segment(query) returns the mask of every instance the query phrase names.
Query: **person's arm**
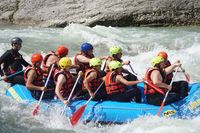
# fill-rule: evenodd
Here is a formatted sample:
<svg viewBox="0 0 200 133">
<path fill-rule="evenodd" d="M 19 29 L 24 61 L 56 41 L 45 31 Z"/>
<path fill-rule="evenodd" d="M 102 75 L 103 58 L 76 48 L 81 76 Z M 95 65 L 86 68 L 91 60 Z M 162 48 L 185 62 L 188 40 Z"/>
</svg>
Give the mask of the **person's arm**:
<svg viewBox="0 0 200 133">
<path fill-rule="evenodd" d="M 96 78 L 97 77 L 97 73 L 95 72 L 91 72 L 86 78 L 86 80 L 85 78 L 83 83 L 85 87 L 88 91 L 91 97 L 94 97 L 94 94 L 89 86 L 89 82 Z"/>
<path fill-rule="evenodd" d="M 28 67 L 26 66 L 31 65 L 25 60 L 24 59 L 22 56 L 22 62 L 23 66 Z"/>
<path fill-rule="evenodd" d="M 171 89 L 171 86 L 167 84 L 162 82 L 162 80 L 163 80 L 161 75 L 159 71 L 158 70 L 154 70 L 151 74 L 151 79 L 153 83 L 154 84 L 159 87 L 169 89 Z"/>
<path fill-rule="evenodd" d="M 33 84 L 32 84 L 35 78 L 37 78 L 37 76 L 35 70 L 30 70 L 27 75 L 28 78 L 26 83 L 26 87 L 30 90 L 37 90 L 44 91 L 47 89 L 45 87 L 41 86 L 37 86 Z"/>
<path fill-rule="evenodd" d="M 49 56 L 49 57 L 46 62 L 46 66 L 49 67 L 53 64 L 56 64 L 59 60 L 59 58 L 57 56 L 53 55 Z"/>
<path fill-rule="evenodd" d="M 77 58 L 78 61 L 84 63 L 89 63 L 90 59 L 91 58 L 88 58 L 82 55 L 78 55 Z"/>
<path fill-rule="evenodd" d="M 138 83 L 143 82 L 143 79 L 136 81 L 127 81 L 125 78 L 124 79 L 122 75 L 117 75 L 116 78 L 116 82 L 118 82 L 122 83 L 126 85 L 134 85 Z"/>
<path fill-rule="evenodd" d="M 9 64 L 3 62 L 7 61 L 5 60 L 10 61 L 12 58 L 12 56 L 10 51 L 8 50 L 0 57 L 0 73 L 3 77 L 3 75 L 6 75 L 5 71 L 3 71 L 7 69 L 8 67 L 8 65 Z M 1 65 L 4 63 L 4 66 L 4 67 L 5 68 L 1 68 Z M 3 69 L 5 69 L 3 70 L 1 69 Z"/>
<path fill-rule="evenodd" d="M 180 62 L 176 62 L 174 63 L 168 67 L 164 69 L 167 75 L 168 74 L 169 74 L 173 72 L 176 67 L 180 67 L 181 65 L 181 63 Z"/>
<path fill-rule="evenodd" d="M 55 87 L 55 92 L 58 98 L 63 102 L 65 102 L 65 100 L 61 93 L 60 92 L 61 89 L 63 85 L 66 81 L 66 79 L 64 75 L 63 74 L 59 74 L 57 78 L 56 89 Z"/>
</svg>

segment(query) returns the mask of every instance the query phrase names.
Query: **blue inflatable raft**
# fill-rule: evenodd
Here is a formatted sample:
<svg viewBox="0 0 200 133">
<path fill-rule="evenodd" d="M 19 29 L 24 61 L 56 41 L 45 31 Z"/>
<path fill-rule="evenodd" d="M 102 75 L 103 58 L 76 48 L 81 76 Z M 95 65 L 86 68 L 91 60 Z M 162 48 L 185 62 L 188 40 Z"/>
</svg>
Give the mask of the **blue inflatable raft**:
<svg viewBox="0 0 200 133">
<path fill-rule="evenodd" d="M 101 101 L 90 101 L 86 107 L 86 108 L 81 118 L 82 121 L 90 121 L 108 123 L 126 123 L 135 119 L 142 116 L 149 115 L 156 115 L 159 109 L 159 106 L 150 105 L 145 103 L 145 97 L 143 94 L 143 103 L 127 102 L 123 102 Z M 161 114 L 162 117 L 188 118 L 192 118 L 197 116 L 200 115 L 200 83 L 194 83 L 189 85 L 189 90 L 190 88 L 189 94 L 187 97 L 182 100 L 169 105 L 163 107 Z M 26 103 L 30 104 L 34 103 L 35 105 L 36 100 L 32 97 L 30 93 L 25 86 L 20 85 L 16 84 L 8 89 L 6 93 L 7 96 L 11 96 L 12 97 L 16 100 L 20 102 L 27 101 Z M 86 100 L 74 100 L 76 101 L 72 101 L 69 107 L 70 109 L 66 110 L 65 114 L 71 117 L 75 111 L 85 104 Z M 63 103 L 58 100 L 54 100 L 46 102 L 45 103 L 45 105 L 40 105 L 45 107 L 47 102 L 47 104 L 56 105 L 65 106 Z M 145 84 L 141 83 L 137 85 L 141 90 L 143 93 L 143 87 L 144 85 Z"/>
</svg>

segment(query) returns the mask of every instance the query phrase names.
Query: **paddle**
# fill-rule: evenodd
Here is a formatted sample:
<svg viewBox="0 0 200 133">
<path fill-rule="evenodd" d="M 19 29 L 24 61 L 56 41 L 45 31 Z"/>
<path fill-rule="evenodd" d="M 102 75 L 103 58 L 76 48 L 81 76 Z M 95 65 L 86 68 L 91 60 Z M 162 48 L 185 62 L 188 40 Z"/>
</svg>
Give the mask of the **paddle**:
<svg viewBox="0 0 200 133">
<path fill-rule="evenodd" d="M 190 81 L 190 75 L 184 71 L 186 70 L 184 69 L 181 67 L 180 67 L 185 77 L 187 82 L 189 83 Z"/>
<path fill-rule="evenodd" d="M 168 95 L 170 91 L 169 89 L 167 92 L 168 93 L 166 93 L 164 98 L 162 102 L 158 112 L 157 114 L 159 117 L 163 108 Z M 170 83 L 170 85 L 171 87 L 174 80 L 176 75 L 179 68 L 178 66 L 173 77 Z"/>
<path fill-rule="evenodd" d="M 69 102 L 71 98 L 77 84 L 80 78 L 83 74 L 83 72 L 81 71 L 79 71 L 78 76 L 73 87 L 71 92 L 68 98 L 68 102 Z M 63 114 L 64 112 L 67 105 L 65 105 L 64 107 Z"/>
<path fill-rule="evenodd" d="M 39 101 L 37 105 L 33 111 L 32 113 L 33 115 L 37 115 L 39 110 L 40 104 L 44 94 L 44 91 L 42 91 L 42 93 L 40 97 Z M 45 83 L 45 86 L 43 87 L 47 87 L 47 85 L 49 80 L 54 67 L 54 63 L 51 67 L 49 74 Z"/>
<path fill-rule="evenodd" d="M 70 121 L 73 127 L 74 126 L 78 123 L 78 122 L 82 115 L 87 105 L 92 99 L 92 97 L 90 97 L 90 99 L 82 106 L 76 111 L 70 119 Z M 96 94 L 103 84 L 105 82 L 103 81 L 94 93 L 94 96 Z"/>
<path fill-rule="evenodd" d="M 14 76 L 23 72 L 25 71 L 23 70 L 16 72 L 15 73 L 10 75 L 5 78 L 1 78 L 0 81 L 6 79 L 10 78 Z"/>
</svg>

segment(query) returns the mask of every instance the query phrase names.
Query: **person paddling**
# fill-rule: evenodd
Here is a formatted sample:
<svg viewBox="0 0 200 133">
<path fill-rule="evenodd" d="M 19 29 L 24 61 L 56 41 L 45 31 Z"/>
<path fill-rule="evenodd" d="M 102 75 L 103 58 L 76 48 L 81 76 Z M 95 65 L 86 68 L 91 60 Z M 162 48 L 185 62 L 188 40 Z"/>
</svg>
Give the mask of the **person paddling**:
<svg viewBox="0 0 200 133">
<path fill-rule="evenodd" d="M 129 60 L 125 61 L 124 61 L 120 58 L 122 58 L 122 51 L 121 47 L 117 46 L 113 46 L 109 49 L 111 56 L 109 56 L 106 60 L 106 67 L 105 71 L 108 72 L 109 72 L 109 63 L 114 60 L 117 61 L 121 62 L 123 66 L 124 65 L 130 65 L 130 61 Z M 126 69 L 122 68 L 122 73 L 125 75 L 124 78 L 129 81 L 136 81 L 137 79 L 138 78 Z M 133 87 L 137 87 L 135 86 L 137 85 L 133 86 Z"/>
<path fill-rule="evenodd" d="M 142 80 L 132 81 L 128 81 L 123 77 L 122 72 L 122 63 L 114 60 L 109 63 L 109 68 L 110 70 L 106 75 L 104 79 L 105 81 L 106 90 L 107 94 L 107 99 L 112 101 L 129 102 L 134 100 L 136 102 L 140 103 L 141 101 L 141 94 L 140 90 L 136 87 L 132 88 L 133 89 L 126 90 L 126 86 L 129 85 L 135 85 L 138 83 L 143 82 L 143 78 Z"/>
<path fill-rule="evenodd" d="M 23 59 L 22 55 L 19 52 L 22 46 L 22 39 L 18 37 L 15 37 L 11 39 L 11 44 L 12 48 L 11 49 L 6 51 L 0 58 L 0 74 L 4 80 L 5 81 L 9 83 L 16 84 L 20 84 L 24 85 L 25 83 L 23 76 L 24 73 L 22 72 L 18 74 L 7 79 L 8 76 L 13 74 L 19 71 L 21 71 L 23 70 L 23 66 L 26 67 L 30 64 L 29 63 Z"/>
<path fill-rule="evenodd" d="M 86 70 L 85 75 L 83 82 L 83 90 L 85 98 L 88 99 L 91 97 L 94 99 L 91 99 L 96 101 L 101 100 L 105 100 L 106 98 L 106 96 L 105 85 L 101 86 L 100 90 L 95 94 L 94 93 L 96 90 L 101 84 L 103 82 L 101 74 L 101 66 L 102 62 L 100 58 L 92 58 L 89 63 L 90 64 L 90 68 Z"/>
<path fill-rule="evenodd" d="M 62 57 L 66 57 L 68 54 L 68 48 L 67 48 L 64 46 L 59 46 L 55 52 L 53 51 L 49 51 L 47 55 L 44 58 L 42 68 L 44 72 L 43 75 L 44 81 L 46 81 L 48 76 L 48 73 L 50 69 L 49 69 L 52 64 L 55 64 L 53 71 L 54 71 L 57 66 L 56 64 L 57 64 Z M 51 76 L 49 81 L 48 88 L 55 88 L 55 85 L 53 80 L 53 76 Z"/>
<path fill-rule="evenodd" d="M 186 82 L 179 82 L 175 83 L 175 81 L 171 86 L 164 82 L 167 75 L 174 71 L 175 68 L 181 66 L 181 64 L 180 62 L 176 62 L 169 66 L 170 67 L 165 68 L 165 60 L 161 56 L 157 56 L 152 59 L 152 63 L 153 67 L 149 68 L 146 73 L 145 76 L 145 80 L 150 83 L 154 84 L 157 88 L 156 89 L 151 87 L 146 84 L 145 85 L 145 89 L 144 94 L 146 94 L 147 98 L 147 103 L 155 105 L 160 106 L 164 98 L 167 91 L 170 90 L 170 93 L 169 93 L 166 101 L 165 104 L 166 105 L 171 103 L 182 99 L 188 95 L 188 83 Z M 175 93 L 172 93 L 173 92 Z"/>
<path fill-rule="evenodd" d="M 42 79 L 43 79 L 43 72 L 41 68 L 41 64 L 43 59 L 42 55 L 38 53 L 36 53 L 32 55 L 31 59 L 32 65 L 31 65 L 27 67 L 26 67 L 24 75 L 24 78 L 26 82 L 26 88 L 30 90 L 33 97 L 37 100 L 39 100 L 41 95 L 42 91 L 45 91 L 43 98 L 44 99 L 53 99 L 54 97 L 55 96 L 51 93 L 48 93 L 47 89 L 48 88 L 44 87 L 44 83 Z"/>
<path fill-rule="evenodd" d="M 70 66 L 71 68 L 72 63 L 71 59 L 67 57 L 64 57 L 60 59 L 58 65 L 59 67 L 55 70 L 54 74 L 53 78 L 54 76 L 54 81 L 56 85 L 55 90 L 56 95 L 64 104 L 68 105 L 69 103 L 69 101 L 65 99 L 70 95 L 70 93 L 73 87 L 74 82 L 72 74 L 69 71 Z"/>
<path fill-rule="evenodd" d="M 84 74 L 87 68 L 88 70 L 89 66 L 90 58 L 91 60 L 94 56 L 93 52 L 93 48 L 92 44 L 85 42 L 87 43 L 84 43 L 82 44 L 79 52 L 77 53 L 76 54 L 74 58 L 74 61 L 75 65 L 79 65 L 81 67 L 77 69 L 77 73 L 80 71 L 82 71 Z"/>
</svg>

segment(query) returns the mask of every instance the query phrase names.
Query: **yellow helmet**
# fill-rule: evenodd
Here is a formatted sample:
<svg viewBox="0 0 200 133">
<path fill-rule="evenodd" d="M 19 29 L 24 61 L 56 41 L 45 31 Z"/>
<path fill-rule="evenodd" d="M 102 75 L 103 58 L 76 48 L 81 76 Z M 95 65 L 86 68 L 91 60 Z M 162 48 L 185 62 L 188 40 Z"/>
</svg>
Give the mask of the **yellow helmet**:
<svg viewBox="0 0 200 133">
<path fill-rule="evenodd" d="M 155 66 L 155 65 L 160 63 L 164 61 L 164 57 L 163 59 L 161 56 L 158 56 L 154 57 L 151 61 L 152 65 Z"/>
<path fill-rule="evenodd" d="M 111 70 L 115 69 L 114 70 L 118 68 L 121 68 L 122 67 L 122 63 L 118 61 L 111 61 L 109 64 L 109 69 Z"/>
<path fill-rule="evenodd" d="M 64 57 L 59 60 L 59 65 L 61 69 L 64 69 L 69 67 L 73 64 L 72 63 L 71 59 L 67 57 Z"/>
<path fill-rule="evenodd" d="M 89 63 L 91 68 L 93 66 L 98 66 L 102 64 L 102 62 L 100 58 L 92 58 Z"/>
<path fill-rule="evenodd" d="M 110 54 L 113 55 L 117 54 L 122 52 L 122 49 L 118 46 L 113 46 L 108 50 L 110 50 Z"/>
</svg>

